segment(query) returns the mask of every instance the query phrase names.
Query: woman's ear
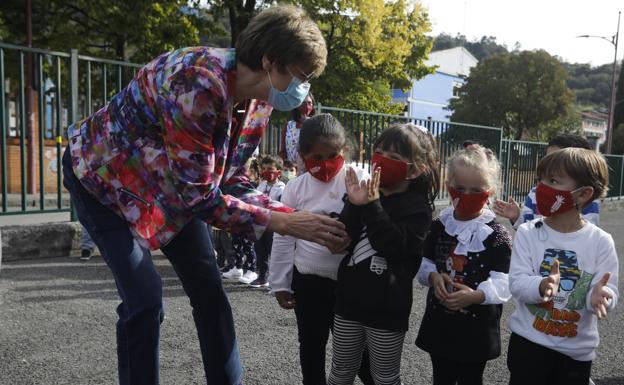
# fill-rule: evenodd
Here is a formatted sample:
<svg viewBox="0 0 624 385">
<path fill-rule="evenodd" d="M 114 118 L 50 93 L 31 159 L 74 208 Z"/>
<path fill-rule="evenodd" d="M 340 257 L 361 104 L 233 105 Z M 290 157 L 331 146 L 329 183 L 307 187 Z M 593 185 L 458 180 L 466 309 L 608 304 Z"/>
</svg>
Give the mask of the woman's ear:
<svg viewBox="0 0 624 385">
<path fill-rule="evenodd" d="M 261 59 L 263 71 L 270 72 L 272 68 L 272 64 L 267 55 L 263 55 L 262 59 Z"/>
</svg>

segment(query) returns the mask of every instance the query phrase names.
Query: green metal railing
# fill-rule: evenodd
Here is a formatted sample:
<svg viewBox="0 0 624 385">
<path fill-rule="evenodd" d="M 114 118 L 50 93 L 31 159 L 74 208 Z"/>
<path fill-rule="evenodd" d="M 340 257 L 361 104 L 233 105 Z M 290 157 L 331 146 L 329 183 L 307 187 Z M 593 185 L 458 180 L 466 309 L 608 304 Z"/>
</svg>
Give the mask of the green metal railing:
<svg viewBox="0 0 624 385">
<path fill-rule="evenodd" d="M 68 196 L 64 191 L 60 165 L 67 125 L 93 113 L 97 109 L 104 105 L 131 80 L 142 65 L 81 55 L 75 50 L 60 52 L 19 46 L 0 42 L 0 131 L 1 215 L 49 212 L 70 212 Z M 505 140 L 500 128 L 337 108 L 318 105 L 316 111 L 333 113 L 354 138 L 352 160 L 360 166 L 368 166 L 372 157 L 374 141 L 382 131 L 392 124 L 410 122 L 427 128 L 437 140 L 440 163 L 441 179 L 445 179 L 446 160 L 468 139 L 491 149 L 497 154 L 502 166 L 501 188 L 497 196 L 506 198 L 511 195 L 520 203 L 535 182 L 535 170 L 538 162 L 545 153 L 546 143 Z M 279 151 L 282 131 L 290 117 L 288 113 L 274 112 L 260 146 L 260 152 L 275 154 Z M 610 186 L 609 197 L 620 199 L 624 194 L 624 156 L 607 155 L 610 171 Z M 438 199 L 448 200 L 448 193 L 443 189 Z M 30 142 L 34 127 L 37 140 Z M 44 167 L 47 159 L 51 167 Z"/>
<path fill-rule="evenodd" d="M 75 50 L 63 52 L 26 47 L 0 42 L 0 128 L 1 154 L 0 158 L 1 186 L 1 215 L 49 212 L 70 212 L 68 196 L 62 187 L 61 159 L 64 148 L 67 125 L 89 115 L 96 109 L 104 105 L 129 82 L 141 65 L 119 61 L 102 59 L 81 55 Z M 15 159 L 15 152 L 19 152 L 19 165 Z"/>
<path fill-rule="evenodd" d="M 361 167 L 369 167 L 372 156 L 374 142 L 382 130 L 395 123 L 413 123 L 427 128 L 438 141 L 438 151 L 440 155 L 440 174 L 443 181 L 446 176 L 446 160 L 468 140 L 478 143 L 494 151 L 501 163 L 501 175 L 500 188 L 496 195 L 500 198 L 507 200 L 510 195 L 520 204 L 524 203 L 525 196 L 536 183 L 535 171 L 540 160 L 546 153 L 547 143 L 503 139 L 502 129 L 491 127 L 394 115 L 329 107 L 318 105 L 316 109 L 320 113 L 325 112 L 333 114 L 342 124 L 352 136 L 354 147 L 351 159 Z M 264 154 L 277 154 L 280 148 L 280 137 L 289 117 L 282 113 L 273 116 L 261 144 L 260 152 Z M 610 171 L 610 183 L 609 198 L 624 196 L 624 157 L 617 155 L 606 155 Z M 448 200 L 448 194 L 443 185 L 439 200 Z"/>
</svg>

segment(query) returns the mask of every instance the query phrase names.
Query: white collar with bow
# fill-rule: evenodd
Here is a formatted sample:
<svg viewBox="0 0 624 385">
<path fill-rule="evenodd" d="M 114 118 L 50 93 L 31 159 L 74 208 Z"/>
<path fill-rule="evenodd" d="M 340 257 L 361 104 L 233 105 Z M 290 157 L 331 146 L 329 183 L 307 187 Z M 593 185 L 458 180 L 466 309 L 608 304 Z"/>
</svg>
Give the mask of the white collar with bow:
<svg viewBox="0 0 624 385">
<path fill-rule="evenodd" d="M 454 208 L 449 207 L 441 211 L 439 218 L 443 225 L 447 234 L 456 238 L 458 243 L 454 251 L 455 254 L 467 256 L 468 252 L 477 253 L 486 249 L 483 243 L 488 236 L 495 231 L 486 224 L 495 219 L 495 214 L 489 209 L 484 209 L 480 216 L 468 221 L 459 221 L 453 216 Z"/>
</svg>

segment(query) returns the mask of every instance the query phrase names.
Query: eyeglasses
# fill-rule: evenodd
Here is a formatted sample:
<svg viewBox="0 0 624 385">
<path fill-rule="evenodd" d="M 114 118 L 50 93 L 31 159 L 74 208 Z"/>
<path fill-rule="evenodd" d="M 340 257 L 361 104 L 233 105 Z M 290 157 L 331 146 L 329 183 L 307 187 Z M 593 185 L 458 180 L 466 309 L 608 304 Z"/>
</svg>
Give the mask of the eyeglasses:
<svg viewBox="0 0 624 385">
<path fill-rule="evenodd" d="M 306 74 L 302 71 L 300 71 L 300 75 L 298 76 L 292 73 L 290 69 L 287 66 L 286 68 L 287 70 L 290 75 L 299 79 L 302 80 L 302 83 L 307 83 L 311 80 L 314 75 L 314 73 L 308 74 Z"/>
</svg>

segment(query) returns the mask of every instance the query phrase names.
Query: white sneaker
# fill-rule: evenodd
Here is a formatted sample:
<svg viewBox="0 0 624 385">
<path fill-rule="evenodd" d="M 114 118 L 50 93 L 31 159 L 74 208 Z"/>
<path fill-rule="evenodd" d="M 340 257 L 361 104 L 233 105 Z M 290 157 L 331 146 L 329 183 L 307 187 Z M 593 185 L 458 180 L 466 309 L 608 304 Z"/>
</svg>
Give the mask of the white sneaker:
<svg viewBox="0 0 624 385">
<path fill-rule="evenodd" d="M 250 270 L 237 280 L 241 283 L 248 284 L 254 281 L 258 278 L 258 274 Z"/>
<path fill-rule="evenodd" d="M 226 279 L 237 279 L 243 276 L 243 270 L 234 267 L 228 271 L 222 274 L 222 277 Z"/>
</svg>

